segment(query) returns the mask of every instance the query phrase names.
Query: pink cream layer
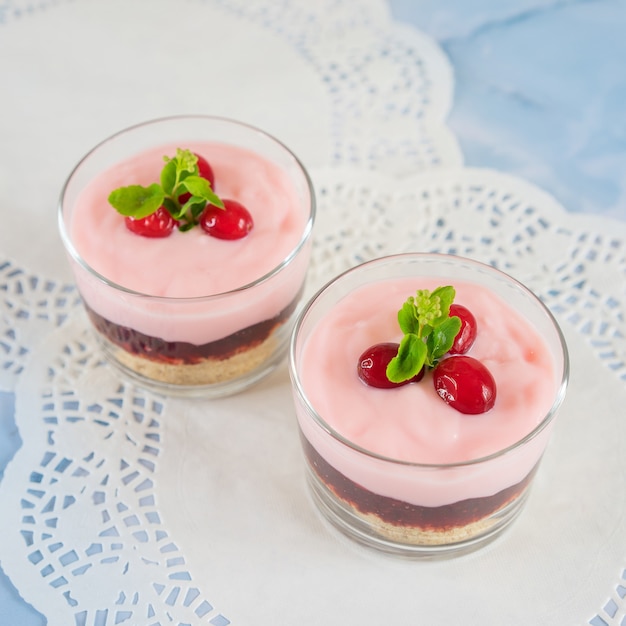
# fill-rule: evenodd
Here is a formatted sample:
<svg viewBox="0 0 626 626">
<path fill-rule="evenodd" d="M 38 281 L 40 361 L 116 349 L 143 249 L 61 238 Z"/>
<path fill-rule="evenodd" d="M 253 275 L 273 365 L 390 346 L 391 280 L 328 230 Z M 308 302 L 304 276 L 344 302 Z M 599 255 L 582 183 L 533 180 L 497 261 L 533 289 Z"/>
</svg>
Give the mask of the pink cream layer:
<svg viewBox="0 0 626 626">
<path fill-rule="evenodd" d="M 292 253 L 302 238 L 309 215 L 309 207 L 303 205 L 288 173 L 255 153 L 229 145 L 187 142 L 184 146 L 168 145 L 149 150 L 118 164 L 91 181 L 78 197 L 69 229 L 76 250 L 88 265 L 111 282 L 150 297 L 134 296 L 105 285 L 86 272 L 78 271 L 77 280 L 81 294 L 93 309 L 108 320 L 169 341 L 187 341 L 200 344 L 218 339 L 262 320 L 272 318 L 293 300 L 301 285 L 307 264 L 298 258 L 281 274 L 243 293 L 219 296 L 253 282 L 270 272 Z M 254 228 L 245 238 L 233 241 L 220 240 L 207 234 L 199 226 L 187 232 L 174 231 L 168 238 L 154 239 L 136 235 L 126 228 L 123 217 L 110 206 L 107 199 L 112 189 L 133 184 L 148 185 L 159 180 L 164 155 L 173 156 L 177 147 L 187 148 L 203 156 L 210 162 L 215 174 L 215 191 L 221 197 L 240 201 L 253 215 Z"/>
<path fill-rule="evenodd" d="M 367 347 L 380 342 L 401 340 L 396 313 L 408 296 L 423 288 L 434 289 L 437 285 L 430 280 L 412 279 L 388 280 L 360 288 L 343 299 L 314 328 L 303 349 L 300 376 L 305 394 L 316 411 L 329 426 L 352 443 L 378 455 L 410 463 L 429 464 L 449 464 L 463 462 L 493 454 L 521 440 L 542 421 L 552 406 L 556 393 L 555 366 L 548 347 L 534 329 L 503 301 L 482 286 L 455 282 L 456 302 L 470 309 L 477 320 L 478 336 L 469 354 L 486 364 L 496 380 L 497 400 L 493 409 L 481 415 L 464 415 L 447 405 L 435 392 L 430 373 L 420 382 L 389 390 L 369 387 L 358 378 L 356 371 L 359 356 Z M 313 424 L 301 404 L 298 410 L 302 430 L 311 443 L 330 464 L 356 482 L 375 492 L 417 504 L 438 505 L 494 493 L 523 479 L 539 459 L 546 443 L 549 428 L 532 441 L 501 457 L 475 465 L 442 469 L 427 469 L 382 461 L 351 450 Z"/>
</svg>

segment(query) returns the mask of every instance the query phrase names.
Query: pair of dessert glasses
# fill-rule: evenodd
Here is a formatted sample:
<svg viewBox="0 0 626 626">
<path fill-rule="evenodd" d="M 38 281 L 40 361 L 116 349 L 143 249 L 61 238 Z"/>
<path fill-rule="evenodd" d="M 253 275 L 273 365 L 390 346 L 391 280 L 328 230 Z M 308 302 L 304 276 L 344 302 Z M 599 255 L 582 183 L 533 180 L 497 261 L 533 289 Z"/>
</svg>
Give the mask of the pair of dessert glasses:
<svg viewBox="0 0 626 626">
<path fill-rule="evenodd" d="M 98 342 L 113 367 L 137 382 L 163 394 L 217 398 L 241 392 L 263 379 L 287 357 L 309 488 L 318 509 L 335 527 L 362 544 L 398 555 L 437 557 L 472 551 L 499 536 L 522 509 L 563 400 L 568 379 L 568 350 L 554 317 L 532 292 L 508 275 L 476 261 L 447 255 L 412 253 L 386 257 L 367 262 L 336 277 L 306 303 L 302 299 L 310 257 L 316 208 L 314 188 L 305 167 L 285 145 L 260 129 L 232 120 L 207 116 L 181 116 L 150 121 L 124 130 L 99 144 L 78 163 L 63 188 L 59 210 L 59 227 L 76 283 Z M 552 397 L 546 410 L 535 417 L 531 428 L 513 442 L 488 454 L 460 461 L 446 462 L 406 460 L 369 449 L 330 425 L 323 411 L 302 379 L 309 340 L 323 319 L 352 293 L 364 287 L 412 277 L 448 284 L 459 281 L 484 287 L 506 301 L 542 336 L 553 363 Z M 299 230 L 281 261 L 257 278 L 221 293 L 175 297 L 145 293 L 112 280 L 101 268 L 95 269 L 78 244 L 81 235 L 74 226 L 87 186 L 131 156 L 162 146 L 206 143 L 235 146 L 282 171 L 292 187 L 287 201 Z M 190 258 L 190 268 L 207 260 Z M 168 263 L 166 251 L 160 261 Z"/>
</svg>

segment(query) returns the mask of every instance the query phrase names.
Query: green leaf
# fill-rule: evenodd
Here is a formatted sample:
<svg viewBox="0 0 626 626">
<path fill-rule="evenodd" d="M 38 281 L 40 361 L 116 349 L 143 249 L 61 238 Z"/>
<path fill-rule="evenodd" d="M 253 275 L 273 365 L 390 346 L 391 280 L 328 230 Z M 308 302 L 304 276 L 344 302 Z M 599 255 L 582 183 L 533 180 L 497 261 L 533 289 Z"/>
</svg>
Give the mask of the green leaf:
<svg viewBox="0 0 626 626">
<path fill-rule="evenodd" d="M 168 161 L 162 170 L 160 178 L 162 187 L 165 194 L 169 196 L 173 194 L 177 181 L 177 162 L 173 159 Z"/>
<path fill-rule="evenodd" d="M 176 202 L 170 197 L 165 197 L 163 201 L 163 205 L 170 214 L 174 219 L 180 219 L 180 208 L 177 202 Z"/>
<path fill-rule="evenodd" d="M 200 215 L 206 206 L 206 200 L 198 196 L 191 196 L 187 202 L 183 205 L 182 210 L 184 215 L 191 216 L 191 221 L 196 222 L 196 220 Z"/>
<path fill-rule="evenodd" d="M 125 216 L 129 216 L 138 219 L 145 217 L 157 211 L 163 202 L 164 198 L 164 194 L 160 185 L 154 183 L 148 187 L 144 187 L 139 185 L 133 185 L 117 189 L 110 193 L 108 200 L 110 204 L 120 213 Z"/>
<path fill-rule="evenodd" d="M 191 205 L 190 209 L 193 217 L 196 221 L 198 219 L 204 210 L 206 206 L 206 204 L 204 200 L 201 201 L 201 202 Z"/>
<path fill-rule="evenodd" d="M 218 196 L 214 193 L 208 180 L 195 175 L 189 175 L 184 181 L 182 186 L 185 187 L 187 191 L 193 195 L 203 199 L 209 203 L 217 206 L 220 208 L 224 208 L 223 203 Z"/>
<path fill-rule="evenodd" d="M 437 298 L 440 312 L 440 317 L 435 320 L 435 323 L 440 322 L 447 319 L 449 316 L 450 307 L 454 300 L 456 293 L 454 287 L 450 286 L 443 286 L 435 289 L 431 295 L 431 299 Z"/>
<path fill-rule="evenodd" d="M 389 363 L 386 370 L 387 378 L 392 382 L 400 383 L 408 380 L 417 374 L 421 369 L 425 362 L 427 355 L 427 346 L 416 334 L 410 333 L 404 336 L 401 341 L 399 346 L 397 355 Z"/>
<path fill-rule="evenodd" d="M 434 327 L 427 340 L 427 344 L 430 362 L 429 365 L 433 366 L 443 355 L 449 351 L 452 346 L 453 342 L 461 327 L 461 321 L 459 317 L 458 316 L 448 317 L 439 324 Z"/>
<path fill-rule="evenodd" d="M 403 333 L 407 334 L 411 333 L 419 335 L 419 323 L 416 314 L 413 297 L 409 297 L 398 312 L 398 322 Z"/>
</svg>

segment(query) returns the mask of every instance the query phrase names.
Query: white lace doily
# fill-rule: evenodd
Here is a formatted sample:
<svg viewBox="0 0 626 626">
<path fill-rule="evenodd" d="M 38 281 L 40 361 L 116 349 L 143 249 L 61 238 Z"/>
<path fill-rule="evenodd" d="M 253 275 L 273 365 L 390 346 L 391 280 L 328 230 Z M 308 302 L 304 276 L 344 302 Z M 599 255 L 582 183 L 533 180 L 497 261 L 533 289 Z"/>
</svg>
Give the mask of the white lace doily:
<svg viewBox="0 0 626 626">
<path fill-rule="evenodd" d="M 559 316 L 572 353 L 572 382 L 556 431 L 526 511 L 503 538 L 491 547 L 467 558 L 441 563 L 399 563 L 368 553 L 336 536 L 316 515 L 306 494 L 288 377 L 284 365 L 265 383 L 239 396 L 210 403 L 156 397 L 118 378 L 100 358 L 80 307 L 73 307 L 71 295 L 65 297 L 67 319 L 35 347 L 19 381 L 16 419 L 25 443 L 7 469 L 0 499 L 7 530 L 0 539 L 3 564 L 19 590 L 30 590 L 27 599 L 45 610 L 50 624 L 89 623 L 100 610 L 119 618 L 187 625 L 206 612 L 206 623 L 315 624 L 322 613 L 358 623 L 400 620 L 411 611 L 448 624 L 459 606 L 471 606 L 476 618 L 488 623 L 505 615 L 509 624 L 580 622 L 601 614 L 608 623 L 619 624 L 625 614 L 623 595 L 625 517 L 623 500 L 626 450 L 621 406 L 625 403 L 624 289 L 626 225 L 568 216 L 550 197 L 519 180 L 490 171 L 460 169 L 420 175 L 400 183 L 386 176 L 339 170 L 314 172 L 321 207 L 309 289 L 359 261 L 403 250 L 428 250 L 458 253 L 494 263 L 532 286 Z M 356 588 L 377 594 L 375 604 L 347 602 Z"/>
<path fill-rule="evenodd" d="M 391 22 L 383 1 L 188 0 L 186 14 L 175 0 L 14 2 L 0 2 L 0 66 L 6 98 L 0 118 L 0 202 L 14 202 L 0 235 L 0 388 L 16 392 L 16 421 L 23 443 L 0 482 L 0 565 L 21 594 L 55 626 L 103 624 L 234 624 L 405 623 L 408 614 L 425 623 L 455 623 L 460 606 L 472 623 L 622 625 L 626 617 L 626 518 L 623 499 L 626 457 L 623 419 L 626 373 L 626 224 L 568 215 L 551 197 L 518 179 L 491 171 L 460 168 L 461 154 L 444 121 L 451 101 L 452 75 L 446 60 L 428 38 Z M 160 398 L 121 379 L 101 360 L 70 281 L 55 226 L 54 206 L 62 181 L 75 161 L 99 139 L 131 123 L 160 115 L 187 112 L 227 113 L 271 130 L 302 155 L 313 176 L 320 203 L 308 295 L 336 273 L 378 255 L 409 250 L 452 252 L 492 263 L 527 283 L 547 302 L 561 322 L 572 353 L 572 381 L 554 436 L 525 513 L 501 540 L 473 556 L 442 563 L 407 563 L 365 551 L 326 528 L 308 498 L 285 364 L 260 386 L 232 398 L 209 402 Z M 189 50 L 212 58 L 213 79 L 230 89 L 184 89 L 195 81 L 195 68 L 181 65 L 168 90 L 162 90 L 162 68 L 173 68 L 167 48 L 153 43 L 152 33 L 172 25 L 193 35 L 206 24 L 221 37 L 188 38 Z M 131 88 L 141 68 L 141 97 L 122 101 L 115 94 Z M 9 166 L 30 157 L 38 178 Z M 237 75 L 243 63 L 252 63 L 255 73 L 242 84 Z M 33 238 L 51 245 L 27 245 Z"/>
</svg>

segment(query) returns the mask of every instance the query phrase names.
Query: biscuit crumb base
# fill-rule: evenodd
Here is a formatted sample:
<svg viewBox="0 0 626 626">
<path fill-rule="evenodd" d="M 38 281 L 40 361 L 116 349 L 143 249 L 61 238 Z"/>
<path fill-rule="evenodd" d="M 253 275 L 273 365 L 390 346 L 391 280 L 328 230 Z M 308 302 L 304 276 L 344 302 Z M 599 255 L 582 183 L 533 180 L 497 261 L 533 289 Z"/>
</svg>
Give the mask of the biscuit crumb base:
<svg viewBox="0 0 626 626">
<path fill-rule="evenodd" d="M 385 522 L 373 514 L 363 514 L 353 509 L 354 514 L 364 520 L 376 534 L 395 543 L 418 546 L 433 546 L 450 545 L 469 541 L 481 536 L 498 523 L 498 518 L 492 515 L 477 521 L 462 526 L 439 530 L 435 529 L 395 525 Z"/>
<path fill-rule="evenodd" d="M 468 547 L 481 545 L 494 536 L 517 516 L 528 492 L 525 488 L 515 492 L 495 510 L 491 510 L 481 518 L 454 526 L 413 525 L 409 523 L 393 523 L 383 519 L 376 513 L 362 511 L 350 501 L 338 495 L 333 486 L 321 479 L 315 470 L 309 466 L 309 480 L 315 497 L 321 506 L 322 512 L 337 526 L 349 535 L 366 539 L 365 544 L 374 545 L 380 542 L 405 547 L 409 550 L 420 552 L 435 554 L 438 548 L 454 553 L 465 551 Z"/>
<path fill-rule="evenodd" d="M 229 381 L 244 375 L 260 366 L 274 354 L 277 346 L 277 342 L 273 333 L 261 343 L 225 359 L 217 359 L 207 358 L 196 364 L 174 364 L 147 359 L 130 353 L 112 344 L 105 339 L 112 355 L 120 364 L 138 375 L 151 380 L 172 385 L 189 386 L 198 386 L 209 385 Z"/>
<path fill-rule="evenodd" d="M 517 509 L 518 502 L 525 492 L 515 495 L 496 510 L 491 512 L 480 519 L 462 525 L 438 528 L 417 526 L 405 524 L 393 524 L 382 519 L 374 513 L 365 513 L 356 508 L 352 503 L 340 497 L 330 485 L 324 484 L 330 493 L 328 497 L 335 498 L 339 507 L 350 512 L 350 516 L 354 519 L 358 519 L 368 530 L 368 534 L 372 534 L 396 544 L 420 547 L 451 546 L 473 541 L 490 534 L 490 530 L 506 524 L 507 519 L 512 519 L 511 508 Z"/>
<path fill-rule="evenodd" d="M 515 518 L 520 511 L 528 493 L 528 487 L 537 468 L 538 464 L 518 483 L 489 496 L 471 498 L 437 507 L 420 506 L 373 493 L 342 474 L 326 461 L 306 439 L 302 437 L 303 448 L 307 461 L 307 477 L 313 495 L 320 507 L 321 512 L 334 524 L 348 534 L 370 545 L 385 544 L 401 549 L 402 545 L 412 552 L 434 553 L 445 550 L 449 554 L 472 549 L 494 537 Z"/>
</svg>

